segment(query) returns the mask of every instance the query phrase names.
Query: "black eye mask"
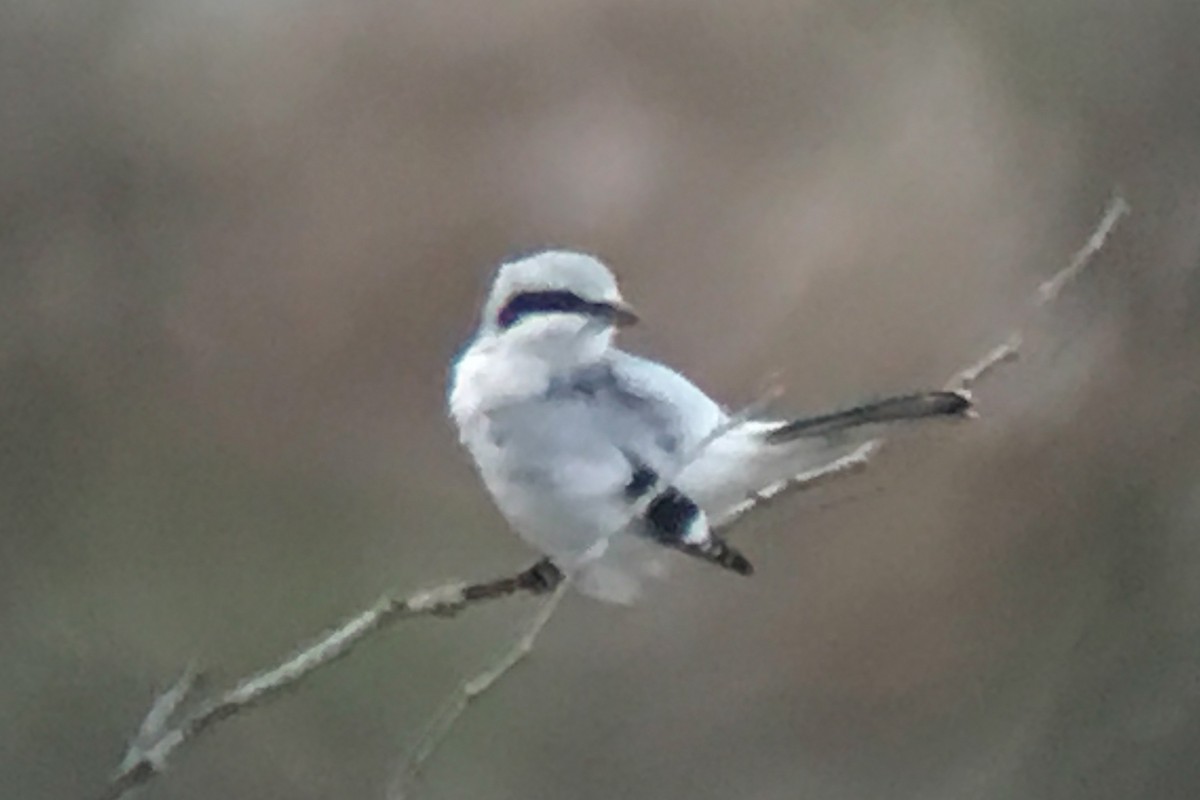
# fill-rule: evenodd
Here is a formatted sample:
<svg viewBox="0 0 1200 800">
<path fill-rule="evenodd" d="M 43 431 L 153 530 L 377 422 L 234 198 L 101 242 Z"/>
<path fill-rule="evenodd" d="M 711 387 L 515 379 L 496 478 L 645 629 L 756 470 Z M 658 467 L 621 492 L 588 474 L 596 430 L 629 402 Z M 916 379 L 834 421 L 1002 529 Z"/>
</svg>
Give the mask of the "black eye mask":
<svg viewBox="0 0 1200 800">
<path fill-rule="evenodd" d="M 497 314 L 496 321 L 500 328 L 507 329 L 529 315 L 543 313 L 575 313 L 599 317 L 612 318 L 613 308 L 607 304 L 586 301 L 572 292 L 563 290 L 522 292 L 511 297 Z"/>
</svg>

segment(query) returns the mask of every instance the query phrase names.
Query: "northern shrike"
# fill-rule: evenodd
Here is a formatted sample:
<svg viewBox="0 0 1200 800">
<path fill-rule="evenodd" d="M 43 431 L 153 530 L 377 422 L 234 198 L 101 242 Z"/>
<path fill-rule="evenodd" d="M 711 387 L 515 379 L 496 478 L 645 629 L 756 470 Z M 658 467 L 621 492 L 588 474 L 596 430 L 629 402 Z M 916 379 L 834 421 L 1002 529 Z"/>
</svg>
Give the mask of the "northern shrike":
<svg viewBox="0 0 1200 800">
<path fill-rule="evenodd" d="M 961 392 L 933 391 L 897 397 L 815 417 L 769 421 L 734 418 L 685 377 L 663 365 L 622 351 L 613 344 L 617 329 L 637 321 L 608 267 L 583 253 L 550 250 L 501 265 L 486 301 L 477 333 L 452 367 L 449 406 L 461 438 L 501 513 L 521 537 L 544 554 L 586 594 L 619 603 L 632 600 L 643 577 L 660 573 L 663 547 L 682 551 L 743 575 L 752 573 L 751 562 L 710 530 L 710 524 L 759 489 L 833 459 L 835 437 L 854 427 L 937 416 L 962 416 L 970 410 L 970 398 Z"/>
</svg>

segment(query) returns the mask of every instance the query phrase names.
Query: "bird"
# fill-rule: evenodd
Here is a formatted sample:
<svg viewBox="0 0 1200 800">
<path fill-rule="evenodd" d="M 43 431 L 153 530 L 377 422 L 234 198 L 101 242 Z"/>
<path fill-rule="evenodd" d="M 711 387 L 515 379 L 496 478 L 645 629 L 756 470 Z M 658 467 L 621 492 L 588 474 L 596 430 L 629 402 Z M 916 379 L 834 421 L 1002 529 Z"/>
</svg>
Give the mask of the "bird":
<svg viewBox="0 0 1200 800">
<path fill-rule="evenodd" d="M 648 579 L 663 575 L 665 554 L 675 550 L 743 576 L 755 571 L 749 559 L 713 530 L 714 522 L 763 488 L 830 461 L 850 434 L 876 431 L 883 424 L 928 418 L 969 416 L 973 403 L 965 391 L 924 391 L 887 398 L 820 415 L 791 419 L 754 419 L 730 413 L 680 372 L 617 347 L 617 332 L 639 321 L 611 270 L 595 255 L 555 248 L 508 260 L 497 270 L 473 336 L 450 366 L 448 412 L 492 499 L 511 528 L 547 559 L 547 566 L 588 596 L 614 603 L 632 603 Z"/>
</svg>

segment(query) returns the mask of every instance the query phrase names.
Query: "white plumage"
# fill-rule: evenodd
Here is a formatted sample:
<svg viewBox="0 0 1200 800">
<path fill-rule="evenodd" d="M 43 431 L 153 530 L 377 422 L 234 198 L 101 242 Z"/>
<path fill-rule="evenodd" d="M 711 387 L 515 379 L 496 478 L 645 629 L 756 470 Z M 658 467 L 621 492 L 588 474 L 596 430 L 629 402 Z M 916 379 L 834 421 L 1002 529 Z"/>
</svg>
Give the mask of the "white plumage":
<svg viewBox="0 0 1200 800">
<path fill-rule="evenodd" d="M 751 564 L 709 531 L 708 518 L 718 518 L 756 490 L 810 468 L 833 456 L 828 436 L 848 428 L 902 419 L 964 413 L 970 402 L 959 393 L 931 392 L 896 398 L 816 418 L 794 421 L 732 421 L 723 409 L 685 377 L 663 365 L 626 353 L 613 345 L 617 327 L 635 321 L 610 271 L 594 257 L 569 251 L 548 251 L 502 265 L 487 299 L 475 337 L 453 366 L 449 405 L 460 434 L 498 508 L 519 535 L 553 561 L 586 594 L 617 602 L 632 601 L 643 578 L 660 573 L 664 546 L 695 555 L 746 575 Z"/>
</svg>

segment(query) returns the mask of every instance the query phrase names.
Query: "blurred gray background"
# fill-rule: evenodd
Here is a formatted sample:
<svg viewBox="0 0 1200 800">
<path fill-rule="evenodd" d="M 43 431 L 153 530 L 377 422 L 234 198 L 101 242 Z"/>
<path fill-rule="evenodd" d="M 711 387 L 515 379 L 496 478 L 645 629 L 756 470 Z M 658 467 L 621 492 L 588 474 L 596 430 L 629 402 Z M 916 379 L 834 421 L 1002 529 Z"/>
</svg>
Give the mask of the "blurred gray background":
<svg viewBox="0 0 1200 800">
<path fill-rule="evenodd" d="M 494 264 L 513 252 L 551 243 L 592 250 L 612 264 L 647 322 L 626 336 L 629 347 L 674 363 L 731 406 L 747 402 L 774 371 L 789 390 L 778 406 L 800 413 L 940 383 L 1024 321 L 1033 325 L 1026 357 L 981 387 L 981 421 L 905 432 L 869 473 L 771 509 L 737 532 L 760 574 L 746 581 L 688 562 L 632 609 L 568 598 L 530 661 L 472 709 L 427 769 L 420 798 L 1193 798 L 1200 792 L 1200 428 L 1200 273 L 1200 7 L 1193 0 L 956 2 L 612 0 L 257 2 L 3 0 L 0 28 L 0 794 L 14 798 L 90 797 L 100 790 L 153 696 L 192 658 L 219 684 L 260 666 L 386 590 L 514 571 L 532 558 L 494 512 L 444 416 L 445 368 L 468 333 Z M 182 754 L 146 798 L 382 798 L 398 761 L 443 697 L 512 637 L 535 604 L 518 598 L 451 620 L 405 623 L 273 705 L 229 722 Z M 1117 183 L 1135 208 L 1088 275 L 1047 318 L 1029 315 L 1029 296 L 1085 239 Z"/>
</svg>

